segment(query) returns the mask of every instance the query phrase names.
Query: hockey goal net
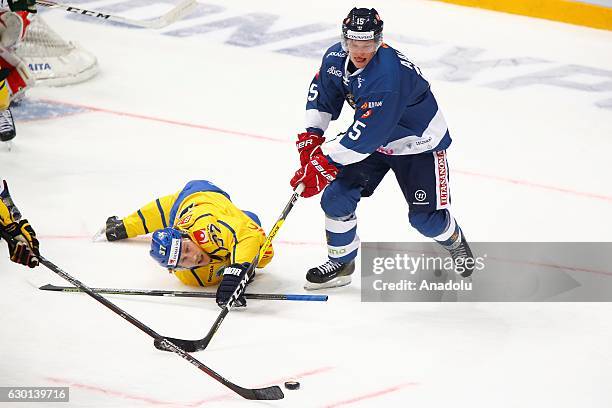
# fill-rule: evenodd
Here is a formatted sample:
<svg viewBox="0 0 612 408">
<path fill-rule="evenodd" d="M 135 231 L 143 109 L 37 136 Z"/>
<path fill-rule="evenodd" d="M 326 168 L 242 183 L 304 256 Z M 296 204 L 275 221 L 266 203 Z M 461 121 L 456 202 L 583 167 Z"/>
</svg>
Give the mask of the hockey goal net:
<svg viewBox="0 0 612 408">
<path fill-rule="evenodd" d="M 91 78 L 97 73 L 98 66 L 96 57 L 76 44 L 65 40 L 52 30 L 46 22 L 37 14 L 33 19 L 22 42 L 18 45 L 16 52 L 26 63 L 36 80 L 37 85 L 60 86 L 82 82 Z"/>
</svg>

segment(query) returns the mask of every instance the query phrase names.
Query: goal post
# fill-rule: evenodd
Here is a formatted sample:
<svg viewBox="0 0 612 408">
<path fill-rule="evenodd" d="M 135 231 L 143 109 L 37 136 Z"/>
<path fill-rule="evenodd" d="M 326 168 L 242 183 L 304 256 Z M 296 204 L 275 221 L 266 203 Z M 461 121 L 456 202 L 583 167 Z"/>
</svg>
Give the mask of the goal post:
<svg viewBox="0 0 612 408">
<path fill-rule="evenodd" d="M 16 48 L 16 54 L 24 60 L 36 80 L 37 85 L 48 86 L 61 86 L 73 84 L 88 80 L 97 73 L 98 65 L 96 57 L 92 54 L 73 42 L 64 40 L 61 36 L 51 29 L 39 14 L 31 16 L 32 21 L 23 40 Z"/>
</svg>

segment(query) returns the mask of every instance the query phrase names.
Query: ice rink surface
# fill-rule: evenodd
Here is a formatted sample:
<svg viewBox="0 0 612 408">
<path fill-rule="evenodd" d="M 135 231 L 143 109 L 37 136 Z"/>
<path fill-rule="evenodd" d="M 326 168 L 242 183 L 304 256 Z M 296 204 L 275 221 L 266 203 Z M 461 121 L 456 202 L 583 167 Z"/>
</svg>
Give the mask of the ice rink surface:
<svg viewBox="0 0 612 408">
<path fill-rule="evenodd" d="M 232 311 L 206 351 L 194 355 L 232 381 L 248 388 L 281 383 L 290 378 L 302 382 L 300 391 L 286 391 L 284 401 L 246 402 L 175 355 L 154 350 L 151 339 L 87 296 L 38 291 L 43 283 L 68 284 L 43 267 L 30 271 L 8 262 L 4 243 L 0 252 L 0 386 L 71 386 L 70 407 L 445 407 L 611 407 L 612 305 L 600 303 L 361 303 L 359 277 L 348 287 L 324 291 L 331 297 L 327 303 L 250 301 L 248 309 Z M 338 37 L 339 23 L 354 3 L 313 0 L 305 3 L 242 0 L 200 4 L 196 14 L 162 30 L 150 31 L 100 23 L 59 11 L 44 11 L 44 19 L 64 37 L 76 41 L 99 57 L 100 73 L 93 80 L 73 87 L 32 89 L 15 113 L 18 133 L 12 153 L 0 145 L 0 175 L 8 180 L 16 203 L 38 232 L 42 254 L 85 283 L 97 287 L 187 289 L 149 259 L 147 239 L 116 243 L 91 243 L 91 237 L 110 215 L 124 216 L 158 196 L 178 191 L 189 179 L 210 179 L 230 193 L 237 206 L 257 212 L 269 230 L 291 194 L 288 181 L 298 162 L 292 141 L 302 126 L 307 87 L 325 49 Z M 470 241 L 609 241 L 612 228 L 612 164 L 612 32 L 603 31 L 426 1 L 386 0 L 374 4 L 385 22 L 385 39 L 421 67 L 439 101 L 454 140 L 449 152 L 454 213 Z M 251 292 L 303 293 L 305 270 L 325 260 L 324 219 L 317 198 L 299 200 L 276 239 L 276 257 L 249 288 Z M 188 338 L 203 337 L 220 310 L 211 299 L 132 298 L 108 296 L 114 302 L 162 334 Z M 362 201 L 358 211 L 361 241 L 413 241 L 423 239 L 409 226 L 406 205 L 393 177 L 388 175 L 372 198 Z M 167 10 L 170 2 L 137 2 L 76 2 L 86 7 L 118 12 L 131 17 L 154 16 Z M 330 133 L 345 130 L 349 115 L 332 124 Z"/>
</svg>

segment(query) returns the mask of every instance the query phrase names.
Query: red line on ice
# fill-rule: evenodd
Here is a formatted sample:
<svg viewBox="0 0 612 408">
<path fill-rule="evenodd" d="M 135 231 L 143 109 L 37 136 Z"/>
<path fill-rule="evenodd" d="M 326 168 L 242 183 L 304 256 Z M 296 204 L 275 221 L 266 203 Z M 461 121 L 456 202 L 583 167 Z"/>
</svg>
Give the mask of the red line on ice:
<svg viewBox="0 0 612 408">
<path fill-rule="evenodd" d="M 181 121 L 115 110 L 68 102 L 45 99 L 39 99 L 44 102 L 68 105 L 85 109 L 95 112 L 99 112 L 140 119 L 193 128 L 213 131 L 228 134 L 281 143 L 288 143 L 293 141 L 286 139 L 280 139 L 251 133 L 235 131 L 227 129 L 218 128 Z M 506 177 L 486 174 L 471 171 L 451 169 L 451 172 L 462 174 L 468 176 L 485 178 L 501 182 L 519 185 L 578 196 L 612 202 L 612 196 L 610 196 L 581 191 L 531 182 L 526 180 L 514 179 Z"/>
<path fill-rule="evenodd" d="M 96 112 L 102 112 L 122 116 L 158 122 L 186 127 L 206 130 L 235 135 L 270 141 L 284 143 L 288 140 L 279 139 L 261 135 L 250 133 L 218 128 L 181 121 L 161 118 L 157 117 L 122 111 L 118 111 L 109 109 L 80 104 L 59 101 L 44 99 L 40 100 L 44 102 L 51 103 L 62 104 L 85 109 Z"/>
<path fill-rule="evenodd" d="M 456 170 L 453 172 L 469 176 L 484 178 L 508 183 L 521 185 L 534 188 L 538 188 L 553 191 L 581 196 L 596 199 L 612 202 L 612 196 L 607 196 L 593 193 L 576 191 L 576 190 L 569 189 L 541 184 L 519 179 L 514 179 L 500 176 L 490 175 L 469 171 L 461 170 Z"/>
<path fill-rule="evenodd" d="M 325 406 L 325 408 L 333 408 L 347 405 L 362 401 L 368 399 L 376 398 L 377 397 L 401 390 L 410 386 L 415 386 L 420 384 L 414 382 L 405 383 L 396 385 L 391 387 L 365 394 L 345 400 L 339 401 Z"/>
<path fill-rule="evenodd" d="M 78 383 L 64 379 L 51 377 L 45 378 L 51 382 L 68 385 L 67 386 L 110 395 L 121 398 L 126 399 L 140 401 L 148 403 L 155 405 L 173 406 L 178 404 L 170 402 L 157 400 L 147 397 L 143 396 L 133 395 L 119 391 L 116 391 L 96 386 Z"/>
</svg>

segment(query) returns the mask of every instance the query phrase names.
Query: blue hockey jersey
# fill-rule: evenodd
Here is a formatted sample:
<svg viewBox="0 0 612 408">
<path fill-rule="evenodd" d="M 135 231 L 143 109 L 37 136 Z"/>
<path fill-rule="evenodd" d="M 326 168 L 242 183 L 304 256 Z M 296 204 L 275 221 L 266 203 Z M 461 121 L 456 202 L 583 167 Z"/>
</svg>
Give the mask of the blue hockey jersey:
<svg viewBox="0 0 612 408">
<path fill-rule="evenodd" d="M 351 74 L 347 71 L 349 60 L 348 53 L 337 43 L 328 49 L 322 61 L 321 67 L 310 85 L 306 108 L 306 129 L 321 135 L 325 132 L 331 120 L 336 120 L 339 116 L 345 100 L 355 109 L 354 121 L 344 135 L 333 140 L 328 140 L 322 147 L 323 153 L 336 164 L 345 165 L 361 161 L 375 151 L 390 155 L 408 155 L 447 149 L 451 141 L 445 120 L 430 89 L 429 83 L 423 78 L 418 67 L 413 64 L 400 52 L 385 44 L 381 45 L 375 55 L 365 68 L 357 70 Z"/>
</svg>

